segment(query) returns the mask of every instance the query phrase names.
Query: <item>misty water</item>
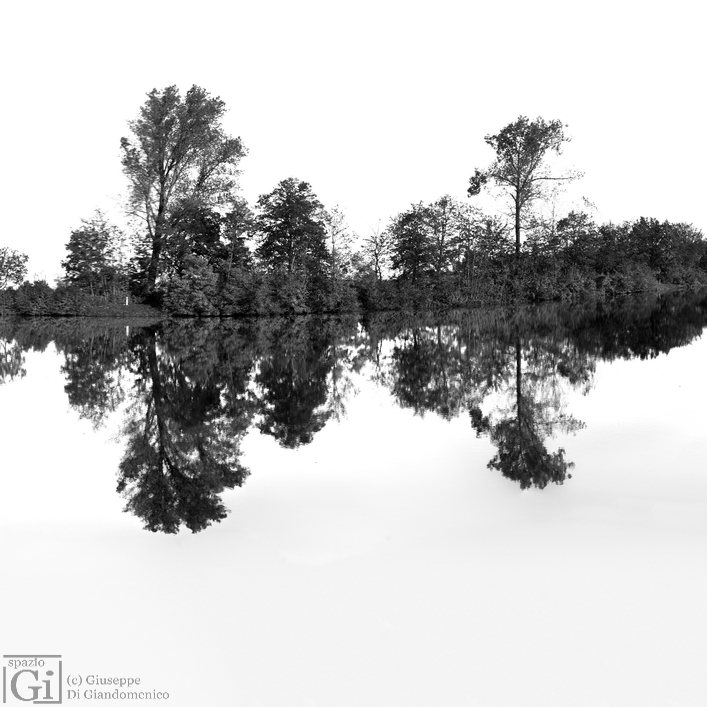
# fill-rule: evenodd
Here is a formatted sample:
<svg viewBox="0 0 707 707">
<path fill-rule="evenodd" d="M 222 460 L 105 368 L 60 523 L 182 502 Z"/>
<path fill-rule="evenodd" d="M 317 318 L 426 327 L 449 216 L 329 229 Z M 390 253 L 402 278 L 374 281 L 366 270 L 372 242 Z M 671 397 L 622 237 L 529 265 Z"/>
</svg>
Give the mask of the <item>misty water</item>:
<svg viewBox="0 0 707 707">
<path fill-rule="evenodd" d="M 323 705 L 702 705 L 707 694 L 704 661 L 707 651 L 707 410 L 707 296 L 703 293 L 564 307 L 558 305 L 445 313 L 154 322 L 94 320 L 0 320 L 0 423 L 3 441 L 0 480 L 0 552 L 3 559 L 4 647 L 21 652 L 56 651 L 78 671 L 143 674 L 143 683 L 170 691 L 172 705 L 231 704 L 252 707 Z"/>
</svg>

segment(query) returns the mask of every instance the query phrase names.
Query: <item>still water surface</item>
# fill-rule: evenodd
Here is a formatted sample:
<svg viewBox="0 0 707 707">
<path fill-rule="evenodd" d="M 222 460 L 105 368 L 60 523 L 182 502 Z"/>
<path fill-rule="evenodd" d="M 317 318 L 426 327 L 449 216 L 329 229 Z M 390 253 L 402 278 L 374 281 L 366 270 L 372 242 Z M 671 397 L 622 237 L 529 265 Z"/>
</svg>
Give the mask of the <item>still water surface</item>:
<svg viewBox="0 0 707 707">
<path fill-rule="evenodd" d="M 0 514 L 4 653 L 62 653 L 66 671 L 141 675 L 143 686 L 170 691 L 172 705 L 578 705 L 704 705 L 707 701 L 707 569 L 707 412 L 707 298 L 693 295 L 564 309 L 556 306 L 419 316 L 331 317 L 178 322 L 0 321 L 0 423 L 3 433 Z"/>
</svg>

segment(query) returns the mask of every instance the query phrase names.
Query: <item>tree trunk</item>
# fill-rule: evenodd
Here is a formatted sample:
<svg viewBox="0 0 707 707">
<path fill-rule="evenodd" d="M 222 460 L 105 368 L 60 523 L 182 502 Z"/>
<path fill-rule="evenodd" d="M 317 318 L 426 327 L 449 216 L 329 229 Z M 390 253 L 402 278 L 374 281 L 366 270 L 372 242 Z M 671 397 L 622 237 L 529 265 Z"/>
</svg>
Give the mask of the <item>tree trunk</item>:
<svg viewBox="0 0 707 707">
<path fill-rule="evenodd" d="M 516 260 L 520 259 L 521 241 L 521 220 L 520 205 L 516 200 L 515 209 L 515 248 Z"/>
<path fill-rule="evenodd" d="M 147 293 L 152 294 L 155 290 L 160 258 L 163 245 L 165 227 L 166 199 L 164 195 L 165 186 L 162 186 L 158 208 L 155 220 L 152 242 L 152 248 L 149 266 L 147 272 Z"/>
<path fill-rule="evenodd" d="M 155 291 L 158 268 L 162 247 L 161 235 L 156 234 L 153 240 L 151 256 L 147 272 L 147 292 L 152 293 Z"/>
</svg>

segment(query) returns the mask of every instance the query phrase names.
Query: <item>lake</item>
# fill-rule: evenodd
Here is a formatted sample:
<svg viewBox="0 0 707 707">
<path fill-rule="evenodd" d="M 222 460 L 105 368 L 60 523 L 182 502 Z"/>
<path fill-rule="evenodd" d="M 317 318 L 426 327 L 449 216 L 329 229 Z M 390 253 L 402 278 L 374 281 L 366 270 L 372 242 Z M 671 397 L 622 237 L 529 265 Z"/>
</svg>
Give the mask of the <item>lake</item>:
<svg viewBox="0 0 707 707">
<path fill-rule="evenodd" d="M 3 654 L 62 656 L 64 701 L 99 699 L 91 690 L 114 691 L 105 678 L 139 678 L 141 690 L 168 693 L 171 706 L 232 705 L 239 707 L 548 706 L 704 705 L 707 700 L 707 365 L 707 293 L 567 306 L 556 305 L 443 313 L 153 322 L 98 320 L 0 320 L 0 426 L 3 435 L 0 510 Z M 28 674 L 17 684 L 31 690 Z"/>
</svg>

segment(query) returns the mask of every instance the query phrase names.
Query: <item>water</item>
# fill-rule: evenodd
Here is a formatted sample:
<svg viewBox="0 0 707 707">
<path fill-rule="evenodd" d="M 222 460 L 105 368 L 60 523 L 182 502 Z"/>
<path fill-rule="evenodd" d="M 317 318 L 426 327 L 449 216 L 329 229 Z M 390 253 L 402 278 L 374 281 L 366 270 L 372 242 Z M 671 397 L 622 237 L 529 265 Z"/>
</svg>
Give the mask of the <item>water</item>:
<svg viewBox="0 0 707 707">
<path fill-rule="evenodd" d="M 705 555 L 707 535 L 707 373 L 707 298 L 692 295 L 563 309 L 555 306 L 422 316 L 384 314 L 361 321 L 351 317 L 157 323 L 90 321 L 0 322 L 0 427 L 3 431 L 0 518 L 4 653 L 61 653 L 66 674 L 140 676 L 145 689 L 167 690 L 172 705 L 217 704 L 253 707 L 323 705 L 703 705 L 706 693 L 707 621 Z"/>
</svg>

